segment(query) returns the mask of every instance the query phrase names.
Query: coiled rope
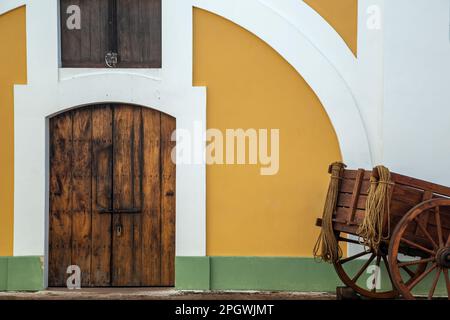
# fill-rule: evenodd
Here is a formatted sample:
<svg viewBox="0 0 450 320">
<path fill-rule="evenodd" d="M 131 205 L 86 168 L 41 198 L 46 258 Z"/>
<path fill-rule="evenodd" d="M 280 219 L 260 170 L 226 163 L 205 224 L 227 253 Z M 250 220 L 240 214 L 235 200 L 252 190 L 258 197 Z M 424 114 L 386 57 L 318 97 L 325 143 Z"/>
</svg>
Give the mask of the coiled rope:
<svg viewBox="0 0 450 320">
<path fill-rule="evenodd" d="M 390 203 L 391 189 L 394 184 L 391 180 L 391 175 L 389 170 L 383 166 L 377 166 L 374 170 L 370 179 L 370 185 L 366 202 L 366 209 L 364 219 L 357 232 L 361 239 L 361 243 L 375 251 L 377 251 L 382 240 L 388 239 L 390 234 Z M 339 191 L 339 186 L 342 175 L 346 165 L 340 162 L 335 162 L 330 167 L 331 179 L 326 198 L 322 219 L 322 228 L 313 250 L 313 254 L 315 258 L 323 261 L 332 263 L 338 261 L 342 256 L 342 250 L 339 246 L 333 228 L 333 215 L 336 208 Z M 383 228 L 387 217 L 387 235 L 383 236 Z M 378 175 L 374 174 L 375 170 Z"/>
<path fill-rule="evenodd" d="M 325 204 L 322 219 L 322 225 L 321 232 L 317 240 L 313 250 L 313 254 L 315 258 L 328 262 L 334 262 L 338 260 L 342 257 L 342 251 L 338 244 L 333 228 L 332 217 L 336 207 L 339 191 L 339 186 L 342 174 L 346 166 L 340 162 L 336 162 L 330 165 L 329 172 L 331 175 L 331 179 L 328 190 Z"/>
<path fill-rule="evenodd" d="M 370 179 L 370 186 L 366 203 L 366 210 L 364 219 L 357 232 L 361 239 L 361 243 L 375 251 L 377 251 L 382 240 L 388 239 L 390 234 L 390 192 L 391 188 L 394 184 L 391 180 L 391 175 L 388 169 L 383 166 L 378 166 L 373 170 L 378 172 L 378 176 L 373 174 Z M 387 217 L 387 235 L 383 237 L 383 227 Z"/>
</svg>

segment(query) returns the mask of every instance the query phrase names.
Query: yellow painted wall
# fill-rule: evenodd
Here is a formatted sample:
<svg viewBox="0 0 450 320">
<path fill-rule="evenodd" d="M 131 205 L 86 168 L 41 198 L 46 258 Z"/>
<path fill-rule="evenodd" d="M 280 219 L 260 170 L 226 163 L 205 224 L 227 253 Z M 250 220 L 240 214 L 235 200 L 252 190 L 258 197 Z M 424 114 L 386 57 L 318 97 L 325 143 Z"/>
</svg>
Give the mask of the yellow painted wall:
<svg viewBox="0 0 450 320">
<path fill-rule="evenodd" d="M 357 31 L 358 9 L 358 0 L 303 0 L 322 16 L 341 36 L 355 55 L 356 57 L 357 47 Z"/>
<path fill-rule="evenodd" d="M 316 217 L 321 215 L 329 179 L 327 172 L 328 164 L 341 158 L 337 138 L 329 119 L 316 95 L 299 74 L 279 55 L 270 47 L 254 35 L 225 19 L 200 9 L 194 9 L 194 86 L 207 86 L 207 115 L 208 127 L 224 130 L 228 128 L 280 128 L 280 172 L 274 176 L 260 176 L 258 166 L 222 165 L 207 166 L 207 255 L 268 256 L 310 256 L 319 230 L 314 225 Z"/>
<path fill-rule="evenodd" d="M 207 255 L 309 256 L 319 230 L 313 226 L 315 218 L 320 215 L 328 182 L 327 165 L 340 158 L 339 146 L 331 124 L 317 97 L 297 72 L 272 49 L 250 33 L 224 19 L 201 10 L 194 9 L 194 85 L 208 86 L 208 126 L 221 129 L 232 128 L 281 128 L 281 165 L 279 175 L 271 176 L 259 176 L 259 166 L 209 166 L 207 171 Z M 0 255 L 13 255 L 13 192 L 14 152 L 13 84 L 26 84 L 26 55 L 25 6 L 0 16 L 0 241 Z M 348 26 L 352 25 L 354 6 L 346 15 L 329 3 L 325 7 L 319 4 L 321 0 L 307 0 L 337 29 L 355 52 L 356 48 L 356 26 L 351 33 Z M 349 4 L 357 0 L 341 0 Z"/>
<path fill-rule="evenodd" d="M 13 254 L 13 206 L 14 196 L 13 192 L 14 186 L 14 145 L 13 84 L 26 84 L 26 40 L 25 7 L 21 7 L 0 16 L 0 118 L 1 122 L 0 129 L 0 237 L 0 256 L 9 256 Z"/>
</svg>

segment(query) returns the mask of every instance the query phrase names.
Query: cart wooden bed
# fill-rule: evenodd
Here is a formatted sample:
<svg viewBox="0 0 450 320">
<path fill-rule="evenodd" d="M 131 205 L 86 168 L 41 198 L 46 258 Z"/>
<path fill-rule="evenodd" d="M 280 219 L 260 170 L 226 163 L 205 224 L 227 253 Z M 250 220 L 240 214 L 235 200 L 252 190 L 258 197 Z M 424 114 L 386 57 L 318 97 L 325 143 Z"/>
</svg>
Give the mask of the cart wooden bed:
<svg viewBox="0 0 450 320">
<path fill-rule="evenodd" d="M 345 285 L 363 296 L 370 298 L 394 298 L 400 295 L 406 299 L 415 299 L 415 288 L 425 286 L 429 299 L 435 297 L 438 283 L 446 289 L 446 297 L 450 298 L 450 282 L 448 272 L 450 265 L 450 188 L 399 174 L 391 173 L 390 202 L 389 216 L 383 228 L 384 239 L 377 250 L 362 246 L 358 253 L 345 257 L 340 258 L 333 262 L 336 272 Z M 339 245 L 343 248 L 351 244 L 360 245 L 364 241 L 358 235 L 358 230 L 365 217 L 365 211 L 371 175 L 377 178 L 379 171 L 375 168 L 371 170 L 341 170 L 339 181 L 339 190 L 337 202 L 332 219 L 333 230 Z M 368 290 L 365 283 L 361 283 L 360 278 L 374 261 L 379 268 L 384 263 L 392 287 L 378 291 L 375 286 Z M 349 274 L 350 270 L 345 268 L 346 264 L 359 258 L 368 258 L 355 274 Z M 318 219 L 316 224 L 321 227 L 323 219 Z"/>
</svg>

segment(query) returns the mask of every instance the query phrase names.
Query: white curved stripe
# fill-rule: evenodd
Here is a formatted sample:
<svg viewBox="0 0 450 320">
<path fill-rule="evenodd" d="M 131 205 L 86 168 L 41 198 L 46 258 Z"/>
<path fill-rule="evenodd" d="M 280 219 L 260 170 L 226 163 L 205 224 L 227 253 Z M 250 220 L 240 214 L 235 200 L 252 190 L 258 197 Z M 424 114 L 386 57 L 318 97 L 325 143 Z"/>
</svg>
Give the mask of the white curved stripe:
<svg viewBox="0 0 450 320">
<path fill-rule="evenodd" d="M 276 12 L 288 21 L 323 54 L 337 70 L 348 84 L 351 89 L 354 85 L 357 73 L 357 60 L 348 46 L 343 39 L 329 23 L 319 14 L 307 4 L 305 2 L 296 0 L 259 0 L 263 3 Z"/>
<path fill-rule="evenodd" d="M 325 50 L 306 36 L 307 32 L 302 32 L 285 15 L 270 8 L 259 0 L 163 0 L 163 66 L 159 82 L 148 77 L 118 70 L 113 74 L 89 72 L 86 76 L 68 71 L 58 72 L 58 19 L 57 0 L 38 0 L 32 1 L 0 0 L 2 13 L 27 3 L 27 57 L 28 85 L 15 86 L 15 166 L 14 255 L 45 255 L 45 247 L 48 188 L 41 183 L 47 181 L 46 134 L 45 120 L 47 116 L 75 106 L 105 101 L 129 102 L 154 107 L 177 117 L 177 126 L 189 128 L 193 121 L 206 122 L 206 93 L 204 89 L 192 88 L 192 5 L 211 11 L 234 22 L 253 33 L 271 46 L 300 73 L 318 96 L 334 125 L 345 161 L 351 166 L 369 167 L 371 163 L 366 134 L 351 91 L 333 63 L 325 54 Z M 193 256 L 206 254 L 206 190 L 204 166 L 184 167 L 180 166 L 177 170 L 177 203 L 177 255 Z"/>
<path fill-rule="evenodd" d="M 311 87 L 322 103 L 334 126 L 345 162 L 352 167 L 370 167 L 372 164 L 369 144 L 365 128 L 358 108 L 352 93 L 341 75 L 327 57 L 291 23 L 273 10 L 260 0 L 193 0 L 194 6 L 213 12 L 245 28 L 267 43 L 292 65 Z"/>
<path fill-rule="evenodd" d="M 28 3 L 28 0 L 3 0 L 1 1 L 0 2 L 0 15 L 1 15 L 15 9 Z"/>
</svg>

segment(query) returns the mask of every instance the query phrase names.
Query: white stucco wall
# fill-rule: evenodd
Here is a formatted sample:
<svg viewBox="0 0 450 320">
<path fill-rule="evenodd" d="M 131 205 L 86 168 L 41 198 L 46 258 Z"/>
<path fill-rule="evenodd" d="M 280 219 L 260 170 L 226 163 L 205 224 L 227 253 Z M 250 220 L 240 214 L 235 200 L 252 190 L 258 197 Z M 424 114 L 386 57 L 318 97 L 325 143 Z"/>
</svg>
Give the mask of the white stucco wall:
<svg viewBox="0 0 450 320">
<path fill-rule="evenodd" d="M 385 0 L 359 0 L 358 5 L 358 33 L 356 71 L 355 80 L 351 87 L 358 105 L 367 133 L 372 154 L 372 166 L 383 163 L 382 132 L 383 94 L 383 30 L 382 26 L 383 20 L 383 10 Z M 373 19 L 380 19 L 380 27 L 376 26 Z M 380 14 L 374 17 L 378 9 Z"/>
<path fill-rule="evenodd" d="M 383 134 L 384 163 L 393 170 L 446 185 L 450 185 L 450 45 L 449 35 L 450 15 L 450 0 L 397 0 L 386 1 L 384 35 L 384 101 Z"/>
<path fill-rule="evenodd" d="M 163 65 L 161 70 L 99 69 L 59 69 L 58 17 L 57 0 L 4 0 L 0 5 L 0 14 L 23 4 L 27 5 L 27 51 L 28 85 L 15 86 L 15 164 L 14 255 L 45 255 L 47 246 L 48 186 L 47 131 L 46 122 L 49 116 L 67 109 L 87 104 L 106 102 L 132 103 L 151 107 L 176 116 L 178 128 L 191 128 L 194 122 L 202 122 L 206 128 L 206 91 L 202 88 L 192 88 L 192 10 L 193 6 L 214 12 L 234 22 L 253 33 L 271 46 L 297 70 L 314 90 L 327 112 L 336 131 L 344 158 L 349 165 L 366 167 L 371 165 L 370 143 L 352 87 L 357 81 L 356 60 L 341 38 L 326 21 L 301 1 L 291 0 L 276 1 L 268 0 L 191 0 L 163 0 Z M 206 219 L 205 204 L 206 190 L 204 165 L 177 166 L 177 206 L 176 255 L 205 255 L 206 241 Z"/>
<path fill-rule="evenodd" d="M 354 57 L 341 38 L 327 22 L 301 0 L 164 0 L 163 21 L 163 68 L 159 70 L 61 70 L 58 65 L 58 37 L 57 0 L 1 0 L 0 14 L 26 3 L 27 8 L 28 85 L 15 87 L 15 230 L 14 255 L 41 255 L 45 253 L 46 185 L 46 119 L 49 115 L 83 104 L 112 101 L 134 103 L 149 106 L 176 116 L 180 127 L 189 128 L 194 120 L 205 122 L 206 102 L 206 89 L 192 87 L 192 6 L 199 7 L 222 16 L 250 31 L 267 43 L 292 65 L 314 90 L 327 112 L 336 131 L 345 162 L 350 166 L 367 168 L 382 162 L 394 171 L 450 185 L 449 155 L 450 145 L 450 47 L 449 32 L 450 0 L 359 0 L 358 33 L 358 58 Z M 177 170 L 177 255 L 205 255 L 206 221 L 205 203 L 206 191 L 204 166 L 190 166 Z M 366 27 L 372 6 L 380 8 L 381 28 L 375 29 Z"/>
<path fill-rule="evenodd" d="M 20 5 L 26 4 L 27 60 L 27 69 L 28 81 L 27 85 L 16 85 L 14 92 L 14 128 L 15 132 L 14 187 L 14 256 L 41 255 L 47 254 L 48 216 L 48 118 L 57 113 L 83 105 L 109 102 L 130 103 L 152 108 L 173 115 L 177 120 L 177 128 L 192 130 L 197 122 L 206 123 L 206 88 L 192 87 L 192 6 L 188 1 L 172 0 L 163 0 L 162 68 L 158 70 L 140 69 L 59 69 L 58 0 L 45 0 L 11 1 L 3 0 L 4 5 L 0 6 L 0 14 Z M 176 255 L 204 256 L 206 252 L 206 176 L 205 164 L 178 164 L 176 174 Z M 203 143 L 201 138 L 193 143 Z"/>
</svg>

